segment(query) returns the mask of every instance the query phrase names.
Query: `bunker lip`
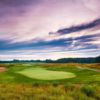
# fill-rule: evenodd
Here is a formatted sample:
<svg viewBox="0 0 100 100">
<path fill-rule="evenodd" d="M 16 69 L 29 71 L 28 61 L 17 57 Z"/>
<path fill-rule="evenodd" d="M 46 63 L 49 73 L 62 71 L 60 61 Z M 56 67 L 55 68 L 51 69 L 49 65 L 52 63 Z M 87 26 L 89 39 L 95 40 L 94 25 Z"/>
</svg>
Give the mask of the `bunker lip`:
<svg viewBox="0 0 100 100">
<path fill-rule="evenodd" d="M 28 68 L 30 69 L 25 69 L 21 71 L 17 72 L 17 73 L 25 76 L 33 79 L 42 80 L 59 80 L 73 78 L 77 76 L 74 74 L 75 73 L 61 71 L 55 71 L 49 70 L 42 68 Z"/>
</svg>

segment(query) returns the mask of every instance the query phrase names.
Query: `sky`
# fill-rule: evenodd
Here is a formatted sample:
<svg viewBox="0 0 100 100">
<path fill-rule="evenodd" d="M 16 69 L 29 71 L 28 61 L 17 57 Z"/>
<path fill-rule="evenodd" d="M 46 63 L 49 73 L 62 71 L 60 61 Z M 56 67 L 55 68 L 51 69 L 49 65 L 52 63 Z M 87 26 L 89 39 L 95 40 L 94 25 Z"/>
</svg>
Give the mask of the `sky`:
<svg viewBox="0 0 100 100">
<path fill-rule="evenodd" d="M 100 0 L 0 0 L 0 60 L 7 60 L 18 59 L 22 60 L 39 59 L 43 60 L 46 59 L 56 59 L 60 58 L 79 57 L 95 57 L 100 55 Z"/>
</svg>

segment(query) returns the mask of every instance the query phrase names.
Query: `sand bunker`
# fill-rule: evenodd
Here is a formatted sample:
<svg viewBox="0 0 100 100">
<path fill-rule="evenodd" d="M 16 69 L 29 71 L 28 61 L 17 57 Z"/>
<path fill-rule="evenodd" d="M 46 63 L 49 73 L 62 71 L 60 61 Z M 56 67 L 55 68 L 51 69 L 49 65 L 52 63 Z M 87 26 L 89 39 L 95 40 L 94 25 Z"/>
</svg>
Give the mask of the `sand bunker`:
<svg viewBox="0 0 100 100">
<path fill-rule="evenodd" d="M 6 70 L 6 68 L 0 65 L 0 72 L 5 72 Z"/>
</svg>

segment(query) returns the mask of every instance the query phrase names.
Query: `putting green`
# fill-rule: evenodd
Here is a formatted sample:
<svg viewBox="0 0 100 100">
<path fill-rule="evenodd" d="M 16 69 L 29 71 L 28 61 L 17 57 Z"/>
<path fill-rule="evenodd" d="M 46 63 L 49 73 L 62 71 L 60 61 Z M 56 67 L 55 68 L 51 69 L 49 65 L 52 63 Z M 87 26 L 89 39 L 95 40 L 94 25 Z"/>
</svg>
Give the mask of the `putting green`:
<svg viewBox="0 0 100 100">
<path fill-rule="evenodd" d="M 62 79 L 71 78 L 75 77 L 75 74 L 69 72 L 57 71 L 53 71 L 42 68 L 28 68 L 30 69 L 25 69 L 21 71 L 17 72 L 17 73 L 21 74 L 30 78 L 42 80 L 57 80 Z"/>
</svg>

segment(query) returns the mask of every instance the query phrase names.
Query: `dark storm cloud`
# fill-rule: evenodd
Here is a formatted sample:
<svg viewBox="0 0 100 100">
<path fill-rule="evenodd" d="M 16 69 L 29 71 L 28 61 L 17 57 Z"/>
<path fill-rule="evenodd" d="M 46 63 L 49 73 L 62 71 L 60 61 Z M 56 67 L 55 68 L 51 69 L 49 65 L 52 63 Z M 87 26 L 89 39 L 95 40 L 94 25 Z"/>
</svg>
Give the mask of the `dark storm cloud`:
<svg viewBox="0 0 100 100">
<path fill-rule="evenodd" d="M 57 34 L 62 35 L 72 33 L 81 31 L 93 28 L 100 25 L 100 19 L 97 19 L 93 21 L 92 22 L 80 25 L 74 26 L 67 28 L 61 29 L 54 33 L 50 33 L 53 34 Z"/>
<path fill-rule="evenodd" d="M 8 45 L 9 41 L 7 40 L 0 40 L 0 50 L 2 50 L 2 47 L 6 47 Z"/>
<path fill-rule="evenodd" d="M 93 41 L 100 38 L 100 34 L 99 33 L 97 34 L 89 35 L 77 37 L 78 38 L 74 38 L 74 40 L 77 40 L 83 42 L 88 42 Z"/>
<path fill-rule="evenodd" d="M 43 49 L 45 47 L 66 47 L 70 46 L 72 42 L 72 38 L 67 38 L 69 39 L 63 39 L 48 41 L 44 41 L 42 40 L 41 42 L 41 40 L 36 43 L 32 42 L 34 43 L 30 42 L 32 43 L 22 43 L 24 42 L 20 43 L 15 43 L 11 44 L 9 43 L 8 45 L 8 41 L 0 41 L 0 45 L 1 43 L 0 47 L 0 51 L 5 50 L 11 50 L 22 49 L 26 49 L 33 48 L 38 49 L 36 48 Z"/>
<path fill-rule="evenodd" d="M 99 46 L 94 44 L 88 43 L 88 40 L 85 39 L 85 41 L 81 41 L 81 40 L 74 44 L 74 47 L 72 49 L 73 51 L 77 50 L 75 51 L 80 50 L 86 50 L 91 49 L 89 50 L 96 48 L 94 49 L 98 49 L 96 50 L 100 49 L 100 47 Z M 77 47 L 82 46 L 79 48 Z M 86 41 L 87 41 L 87 42 L 86 43 Z"/>
<path fill-rule="evenodd" d="M 5 40 L 0 41 L 0 51 L 7 50 L 7 51 L 12 50 L 19 50 L 24 49 L 29 50 L 27 49 L 32 49 L 32 48 L 36 50 L 41 50 L 47 47 L 48 48 L 59 47 L 63 48 L 62 47 L 66 49 L 74 50 L 78 49 L 76 50 L 87 49 L 99 48 L 98 45 L 90 43 L 88 42 L 92 42 L 96 40 L 97 39 L 99 39 L 100 35 L 100 34 L 96 34 L 94 35 L 90 35 L 78 37 L 73 39 L 74 38 L 65 38 L 54 40 L 49 41 L 39 40 L 36 42 L 33 41 L 29 43 L 24 42 L 18 43 L 9 43 L 11 42 L 6 40 L 4 41 Z M 76 41 L 74 45 L 73 46 L 73 41 Z M 81 47 L 77 49 L 78 46 L 82 46 Z M 71 47 L 73 48 L 70 48 Z"/>
</svg>

